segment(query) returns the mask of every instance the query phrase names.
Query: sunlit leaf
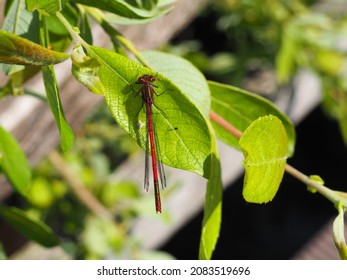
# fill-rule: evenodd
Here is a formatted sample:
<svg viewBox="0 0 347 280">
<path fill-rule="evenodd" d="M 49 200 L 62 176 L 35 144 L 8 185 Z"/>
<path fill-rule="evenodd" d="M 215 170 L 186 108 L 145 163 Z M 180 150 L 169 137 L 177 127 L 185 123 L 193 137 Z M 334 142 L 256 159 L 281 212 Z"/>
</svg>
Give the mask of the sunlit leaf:
<svg viewBox="0 0 347 280">
<path fill-rule="evenodd" d="M 211 162 L 211 175 L 207 185 L 206 195 L 205 197 L 204 216 L 202 226 L 200 241 L 199 252 L 199 260 L 207 260 L 211 259 L 212 254 L 216 246 L 219 235 L 221 225 L 222 197 L 222 192 L 221 169 L 217 146 L 215 140 L 214 142 L 212 155 Z"/>
<path fill-rule="evenodd" d="M 20 147 L 14 138 L 7 131 L 0 127 L 0 169 L 6 176 L 15 190 L 25 197 L 28 193 L 29 187 L 31 179 L 31 171 L 29 165 L 25 156 Z"/>
<path fill-rule="evenodd" d="M 243 163 L 245 170 L 245 176 L 243 190 L 243 196 L 246 201 L 257 203 L 265 203 L 271 201 L 277 192 L 284 173 L 288 150 L 288 140 L 286 132 L 280 120 L 276 116 L 269 115 L 260 118 L 253 122 L 246 130 L 240 140 L 240 146 L 245 158 Z"/>
<path fill-rule="evenodd" d="M 63 151 L 69 150 L 72 146 L 74 142 L 74 134 L 70 126 L 66 120 L 65 117 L 62 105 L 60 98 L 59 93 L 57 82 L 55 76 L 54 69 L 52 65 L 47 66 L 43 66 L 42 69 L 44 83 L 46 91 L 47 99 L 54 117 L 55 121 L 60 132 L 61 142 L 61 147 Z"/>
<path fill-rule="evenodd" d="M 309 178 L 314 181 L 322 185 L 324 185 L 324 181 L 320 176 L 316 175 L 310 175 Z M 308 191 L 310 191 L 312 193 L 316 193 L 317 191 L 318 190 L 308 185 L 307 187 Z"/>
<path fill-rule="evenodd" d="M 109 108 L 118 124 L 126 131 L 131 134 L 141 147 L 145 149 L 146 138 L 145 121 L 146 117 L 141 96 L 134 96 L 141 87 L 134 82 L 143 74 L 156 76 L 156 91 L 161 96 L 154 96 L 153 116 L 160 144 L 162 162 L 168 165 L 194 172 L 208 178 L 210 170 L 210 153 L 211 147 L 209 130 L 205 119 L 197 108 L 187 96 L 188 88 L 184 88 L 175 83 L 173 76 L 166 78 L 166 71 L 157 72 L 156 64 L 147 58 L 150 64 L 155 65 L 154 70 L 149 69 L 122 56 L 102 48 L 92 47 L 89 51 L 89 56 L 98 61 L 100 65 L 96 72 L 104 88 L 104 95 Z M 185 69 L 181 69 L 181 64 L 177 63 L 177 70 L 172 64 L 171 68 L 180 78 Z M 196 87 L 192 84 L 192 90 Z"/>
<path fill-rule="evenodd" d="M 31 41 L 31 42 L 38 43 L 39 41 L 39 28 L 38 13 L 31 13 L 26 10 L 25 0 L 15 0 L 13 1 L 7 1 L 8 7 L 8 12 L 7 12 L 3 23 L 2 30 L 22 37 Z M 1 65 L 3 70 L 6 74 L 10 74 L 18 72 L 24 68 L 22 65 L 12 65 L 5 64 Z"/>
<path fill-rule="evenodd" d="M 69 58 L 69 55 L 62 53 L 50 50 L 32 42 L 26 39 L 20 37 L 16 35 L 0 30 L 0 62 L 5 63 L 11 64 L 28 65 L 46 65 L 59 63 Z"/>
</svg>

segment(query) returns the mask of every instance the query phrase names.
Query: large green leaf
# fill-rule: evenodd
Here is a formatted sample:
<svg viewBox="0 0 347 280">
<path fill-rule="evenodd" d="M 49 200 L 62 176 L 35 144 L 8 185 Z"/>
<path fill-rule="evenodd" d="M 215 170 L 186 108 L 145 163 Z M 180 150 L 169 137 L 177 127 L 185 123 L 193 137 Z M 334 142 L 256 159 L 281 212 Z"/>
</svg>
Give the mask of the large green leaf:
<svg viewBox="0 0 347 280">
<path fill-rule="evenodd" d="M 207 185 L 204 210 L 204 215 L 200 240 L 199 253 L 199 260 L 206 260 L 211 259 L 212 254 L 215 248 L 219 235 L 221 223 L 222 199 L 222 190 L 221 169 L 219 156 L 218 149 L 216 143 L 215 138 L 213 138 L 213 150 L 211 158 L 211 175 Z"/>
<path fill-rule="evenodd" d="M 288 147 L 288 140 L 286 131 L 280 120 L 276 116 L 268 115 L 269 116 L 260 117 L 249 126 L 244 133 L 239 142 L 242 151 L 245 157 L 243 164 L 245 168 L 245 175 L 243 191 L 243 195 L 246 201 L 257 203 L 265 203 L 271 201 L 277 192 L 285 170 Z"/>
<path fill-rule="evenodd" d="M 293 154 L 295 145 L 295 129 L 292 123 L 285 114 L 284 114 L 278 109 L 268 100 L 257 95 L 233 86 L 218 83 L 209 81 L 209 84 L 212 97 L 212 110 L 221 116 L 235 127 L 242 132 L 255 120 L 258 118 L 269 114 L 277 116 L 281 121 L 285 128 L 288 138 L 289 145 L 288 146 L 288 154 L 289 156 Z M 239 147 L 238 138 L 228 132 L 220 126 L 218 124 L 212 123 L 217 135 L 221 140 L 230 145 L 237 148 Z"/>
<path fill-rule="evenodd" d="M 5 63 L 11 64 L 28 65 L 46 65 L 59 63 L 69 58 L 69 55 L 62 53 L 50 50 L 32 42 L 26 39 L 20 37 L 16 35 L 0 30 L 0 62 Z"/>
<path fill-rule="evenodd" d="M 55 76 L 53 65 L 43 66 L 42 69 L 43 78 L 47 97 L 47 99 L 54 117 L 55 121 L 60 132 L 61 142 L 61 147 L 64 152 L 70 149 L 74 143 L 74 135 L 72 130 L 65 118 L 64 112 L 60 98 L 57 82 Z"/>
<path fill-rule="evenodd" d="M 0 169 L 6 176 L 12 185 L 21 195 L 25 196 L 28 194 L 31 178 L 31 171 L 29 165 L 25 156 L 20 147 L 17 143 L 15 139 L 7 131 L 0 127 Z"/>
<path fill-rule="evenodd" d="M 41 221 L 34 219 L 29 216 L 23 211 L 17 208 L 13 207 L 8 207 L 0 204 L 0 216 L 6 221 L 10 224 L 22 234 L 28 238 L 33 240 L 46 247 L 52 247 L 58 245 L 60 242 L 50 227 Z"/>
<path fill-rule="evenodd" d="M 171 80 L 164 76 L 167 73 L 156 72 L 113 52 L 101 48 L 91 47 L 89 51 L 89 55 L 98 61 L 100 65 L 95 73 L 103 85 L 105 98 L 109 108 L 118 124 L 126 131 L 132 135 L 143 149 L 145 148 L 146 138 L 146 117 L 142 99 L 140 95 L 134 96 L 142 86 L 135 84 L 135 80 L 142 75 L 146 74 L 156 76 L 156 91 L 161 96 L 154 96 L 153 116 L 160 144 L 162 158 L 162 162 L 168 165 L 194 172 L 203 176 L 209 179 L 210 167 L 211 138 L 206 120 L 197 108 L 186 95 L 186 93 Z M 91 89 L 91 84 L 86 85 Z M 179 69 L 183 71 L 186 69 Z"/>
</svg>

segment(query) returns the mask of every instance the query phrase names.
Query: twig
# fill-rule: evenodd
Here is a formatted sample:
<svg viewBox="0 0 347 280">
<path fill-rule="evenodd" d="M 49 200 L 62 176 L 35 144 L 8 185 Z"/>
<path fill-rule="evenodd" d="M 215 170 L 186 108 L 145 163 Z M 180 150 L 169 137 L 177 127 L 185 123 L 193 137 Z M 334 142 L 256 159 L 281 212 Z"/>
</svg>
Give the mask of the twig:
<svg viewBox="0 0 347 280">
<path fill-rule="evenodd" d="M 226 130 L 239 139 L 241 138 L 242 134 L 242 132 L 235 127 L 226 120 L 220 116 L 216 113 L 212 111 L 211 110 L 209 117 L 210 115 L 210 119 L 221 126 Z"/>
<path fill-rule="evenodd" d="M 73 191 L 81 202 L 93 213 L 98 216 L 107 219 L 105 220 L 113 221 L 113 216 L 95 197 L 83 184 L 78 178 L 66 165 L 64 161 L 59 154 L 55 150 L 48 155 L 49 159 L 56 169 L 66 180 Z"/>
</svg>

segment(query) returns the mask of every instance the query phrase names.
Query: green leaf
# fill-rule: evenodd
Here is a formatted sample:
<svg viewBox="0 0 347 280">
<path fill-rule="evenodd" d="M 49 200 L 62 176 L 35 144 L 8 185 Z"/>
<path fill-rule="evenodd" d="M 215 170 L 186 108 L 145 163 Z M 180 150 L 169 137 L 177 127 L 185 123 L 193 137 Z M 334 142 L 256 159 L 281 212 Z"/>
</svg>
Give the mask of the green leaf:
<svg viewBox="0 0 347 280">
<path fill-rule="evenodd" d="M 97 72 L 101 64 L 99 63 L 97 59 L 87 56 L 84 52 L 82 46 L 77 46 L 72 53 L 72 72 L 75 77 L 78 81 L 84 85 L 92 92 L 98 94 L 105 94 L 105 89 L 100 79 L 97 75 Z"/>
<path fill-rule="evenodd" d="M 7 32 L 0 30 L 0 62 L 5 63 L 11 64 L 28 65 L 46 65 L 60 63 L 69 58 L 69 55 L 62 53 L 50 50 L 32 42 L 28 40 Z"/>
<path fill-rule="evenodd" d="M 324 185 L 325 182 L 324 181 L 319 175 L 310 175 L 309 178 L 317 183 L 322 184 L 320 185 Z M 307 190 L 312 193 L 316 193 L 317 191 L 318 190 L 308 185 L 307 186 Z"/>
<path fill-rule="evenodd" d="M 333 236 L 335 245 L 339 251 L 340 257 L 343 260 L 347 260 L 347 245 L 345 240 L 344 231 L 344 218 L 345 208 L 344 208 L 341 203 L 338 207 L 339 214 L 338 215 L 335 219 L 333 225 Z"/>
<path fill-rule="evenodd" d="M 29 13 L 26 9 L 25 0 L 15 0 L 9 5 L 9 9 L 4 20 L 2 30 L 20 36 L 33 42 L 38 44 L 39 34 L 39 26 L 38 17 L 37 13 Z M 10 65 L 4 64 L 2 66 L 3 72 L 7 74 L 11 74 L 21 70 L 25 67 L 18 65 Z"/>
<path fill-rule="evenodd" d="M 125 17 L 132 19 L 140 19 L 156 17 L 162 13 L 162 9 L 160 8 L 149 10 L 141 9 L 131 5 L 125 1 L 121 0 L 100 0 L 96 1 L 92 0 L 75 0 L 75 2 L 85 5 L 94 7 Z"/>
<path fill-rule="evenodd" d="M 143 8 L 148 9 L 146 10 L 150 10 L 152 9 L 157 5 L 158 1 L 159 0 L 148 0 L 146 1 L 141 1 L 143 6 Z"/>
<path fill-rule="evenodd" d="M 145 74 L 156 76 L 156 92 L 161 96 L 154 96 L 153 116 L 160 145 L 162 158 L 162 162 L 168 165 L 194 172 L 209 179 L 210 165 L 211 138 L 206 120 L 194 104 L 190 101 L 185 92 L 172 81 L 163 75 L 168 73 L 162 73 L 156 72 L 113 52 L 101 48 L 91 47 L 89 51 L 89 56 L 97 60 L 100 64 L 97 74 L 104 88 L 105 99 L 108 106 L 118 124 L 135 139 L 144 150 L 146 146 L 146 117 L 142 99 L 140 95 L 134 96 L 142 86 L 135 83 L 137 78 Z M 176 69 L 175 71 L 184 71 L 186 69 Z"/>
<path fill-rule="evenodd" d="M 210 90 L 212 95 L 212 110 L 222 117 L 242 132 L 254 121 L 258 118 L 269 114 L 277 116 L 281 121 L 285 128 L 288 138 L 289 145 L 288 146 L 288 155 L 290 156 L 294 153 L 296 135 L 294 126 L 287 116 L 278 109 L 268 100 L 257 95 L 233 86 L 218 83 L 209 81 Z M 217 137 L 229 145 L 237 148 L 239 147 L 238 138 L 228 132 L 219 125 L 212 122 L 212 124 L 217 134 Z"/>
<path fill-rule="evenodd" d="M 53 65 L 43 66 L 42 69 L 43 78 L 48 102 L 58 128 L 60 132 L 61 142 L 61 147 L 64 152 L 70 149 L 74 143 L 74 135 L 72 130 L 65 118 L 63 109 L 56 80 Z"/>
<path fill-rule="evenodd" d="M 281 83 L 285 83 L 288 82 L 289 78 L 292 76 L 295 69 L 295 57 L 297 49 L 297 47 L 294 41 L 290 38 L 285 37 L 284 39 L 283 37 L 283 42 L 280 50 L 276 58 L 276 73 Z"/>
<path fill-rule="evenodd" d="M 46 247 L 52 247 L 58 245 L 60 242 L 56 235 L 55 235 L 50 227 L 41 221 L 34 219 L 29 216 L 23 211 L 17 208 L 13 207 L 9 207 L 0 204 L 0 215 L 4 220 L 10 224 L 23 235 L 28 238 L 33 240 L 42 245 Z"/>
<path fill-rule="evenodd" d="M 152 1 L 144 1 L 145 6 L 144 8 L 153 13 L 150 17 L 133 18 L 131 17 L 124 16 L 120 16 L 116 14 L 110 13 L 105 14 L 105 20 L 110 24 L 129 25 L 133 25 L 146 24 L 150 22 L 154 21 L 160 17 L 170 12 L 172 8 L 168 6 L 177 1 L 175 0 L 163 0 L 165 1 L 161 1 L 158 3 L 149 3 Z"/>
<path fill-rule="evenodd" d="M 285 170 L 288 147 L 288 140 L 286 132 L 281 122 L 276 116 L 268 115 L 269 116 L 260 117 L 249 126 L 244 133 L 239 142 L 242 151 L 245 157 L 243 164 L 245 168 L 245 175 L 243 191 L 244 199 L 249 202 L 260 203 L 266 203 L 273 199 L 277 192 Z"/>
<path fill-rule="evenodd" d="M 38 22 L 38 17 L 36 13 L 31 13 L 26 10 L 25 0 L 14 0 L 10 6 L 9 10 L 5 18 L 3 23 L 2 30 L 11 33 L 15 34 L 32 41 L 37 43 L 39 39 L 38 28 L 39 23 Z"/>
<path fill-rule="evenodd" d="M 68 1 L 69 0 L 49 0 L 51 1 L 43 0 L 26 0 L 27 10 L 31 12 L 35 10 L 37 10 L 41 13 L 45 14 L 46 15 L 53 15 L 57 12 L 62 10 L 64 6 Z"/>
<path fill-rule="evenodd" d="M 204 211 L 204 215 L 200 240 L 199 255 L 199 260 L 206 260 L 211 259 L 212 254 L 215 248 L 219 235 L 221 223 L 222 199 L 222 190 L 221 169 L 219 156 L 218 149 L 214 137 L 213 148 L 211 156 L 211 175 L 207 185 L 206 195 L 205 202 Z"/>
<path fill-rule="evenodd" d="M 17 192 L 24 196 L 28 194 L 31 178 L 31 171 L 29 165 L 25 156 L 20 147 L 17 143 L 15 139 L 7 131 L 0 127 L 0 169 L 6 176 L 10 182 Z"/>
<path fill-rule="evenodd" d="M 80 15 L 81 13 L 79 27 L 80 32 L 80 36 L 89 44 L 91 45 L 93 44 L 93 40 L 92 31 L 89 18 L 87 14 L 85 13 L 84 9 L 80 9 Z"/>
</svg>

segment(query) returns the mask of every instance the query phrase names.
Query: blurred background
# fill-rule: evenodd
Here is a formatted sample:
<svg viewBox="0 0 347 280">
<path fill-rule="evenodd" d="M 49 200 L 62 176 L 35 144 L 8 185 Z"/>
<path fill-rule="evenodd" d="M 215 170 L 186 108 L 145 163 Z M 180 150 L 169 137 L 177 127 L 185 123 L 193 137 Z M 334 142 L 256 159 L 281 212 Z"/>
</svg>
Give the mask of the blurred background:
<svg viewBox="0 0 347 280">
<path fill-rule="evenodd" d="M 28 156 L 34 171 L 29 202 L 13 192 L 4 178 L 0 177 L 0 202 L 18 207 L 46 222 L 63 241 L 63 247 L 48 249 L 26 239 L 5 222 L 0 220 L 0 241 L 7 256 L 18 259 L 197 259 L 198 253 L 206 181 L 184 171 L 167 168 L 169 186 L 162 192 L 164 213 L 158 216 L 153 209 L 153 193 L 143 192 L 144 153 L 131 138 L 118 128 L 102 99 L 90 93 L 76 82 L 70 74 L 71 65 L 67 62 L 56 67 L 64 108 L 76 134 L 76 142 L 72 150 L 63 154 L 58 149 L 59 136 L 49 112 L 48 105 L 32 96 L 5 96 L 0 101 L 0 124 L 13 132 Z M 118 28 L 141 49 L 155 48 L 184 57 L 201 70 L 208 79 L 240 87 L 264 96 L 273 102 L 295 122 L 297 129 L 297 143 L 294 157 L 288 162 L 305 174 L 319 174 L 330 188 L 346 191 L 347 95 L 346 71 L 347 31 L 346 1 L 336 0 L 317 1 L 311 0 L 276 1 L 236 0 L 216 0 L 212 1 L 178 1 L 173 11 L 158 21 L 138 27 L 127 26 Z M 222 158 L 222 167 L 224 188 L 222 229 L 213 259 L 338 259 L 338 253 L 334 247 L 331 232 L 331 222 L 337 212 L 330 202 L 319 195 L 308 192 L 305 185 L 286 174 L 274 201 L 265 205 L 247 204 L 242 197 L 243 170 L 241 154 L 219 142 Z M 106 208 L 113 220 L 104 220 L 89 209 L 96 205 L 94 199 L 83 198 L 83 187 Z M 109 47 L 108 39 L 97 26 L 93 26 L 94 44 Z M 40 94 L 44 93 L 41 77 L 35 77 L 25 85 Z M 0 87 L 6 83 L 6 77 L 0 74 Z M 4 1 L 0 1 L 1 18 L 3 14 Z M 144 29 L 147 35 L 143 39 Z"/>
</svg>

